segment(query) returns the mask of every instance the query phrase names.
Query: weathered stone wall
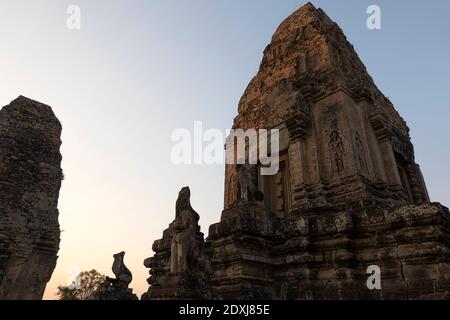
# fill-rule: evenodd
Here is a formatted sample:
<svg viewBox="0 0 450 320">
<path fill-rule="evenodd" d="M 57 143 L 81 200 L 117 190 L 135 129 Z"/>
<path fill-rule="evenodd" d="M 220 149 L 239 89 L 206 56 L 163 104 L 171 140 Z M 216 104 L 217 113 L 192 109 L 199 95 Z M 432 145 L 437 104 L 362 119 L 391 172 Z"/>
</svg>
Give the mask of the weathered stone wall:
<svg viewBox="0 0 450 320">
<path fill-rule="evenodd" d="M 448 209 L 438 204 L 409 205 L 395 209 L 374 209 L 358 211 L 304 216 L 293 216 L 287 219 L 275 219 L 261 205 L 239 202 L 223 212 L 221 222 L 210 227 L 210 234 L 206 242 L 212 247 L 211 258 L 213 273 L 211 279 L 213 286 L 223 298 L 236 299 L 414 299 L 445 296 L 450 290 L 450 217 Z M 372 264 L 381 268 L 381 290 L 369 290 L 366 284 L 368 277 L 367 270 Z"/>
<path fill-rule="evenodd" d="M 20 97 L 0 110 L 0 299 L 41 299 L 55 266 L 59 249 L 60 233 L 57 208 L 59 192 L 63 175 L 61 167 L 60 140 L 62 127 L 50 107 L 24 97 Z"/>
</svg>

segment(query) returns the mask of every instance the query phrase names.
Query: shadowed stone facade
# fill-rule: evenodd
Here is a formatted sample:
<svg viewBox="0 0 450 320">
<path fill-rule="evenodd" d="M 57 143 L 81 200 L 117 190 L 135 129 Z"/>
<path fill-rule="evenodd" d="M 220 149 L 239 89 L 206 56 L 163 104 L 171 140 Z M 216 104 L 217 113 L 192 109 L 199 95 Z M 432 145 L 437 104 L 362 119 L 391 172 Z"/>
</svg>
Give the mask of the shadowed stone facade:
<svg viewBox="0 0 450 320">
<path fill-rule="evenodd" d="M 60 146 L 61 125 L 49 106 L 40 103 L 21 96 L 0 110 L 0 299 L 41 299 L 44 293 L 45 287 L 50 278 L 55 267 L 59 248 L 60 236 L 57 206 L 62 177 Z"/>
<path fill-rule="evenodd" d="M 232 165 L 226 165 L 224 207 L 220 222 L 211 226 L 204 247 L 213 272 L 208 276 L 212 288 L 221 298 L 234 299 L 410 299 L 447 297 L 450 290 L 450 263 L 449 210 L 438 203 L 430 203 L 425 184 L 419 167 L 416 163 L 407 125 L 390 102 L 378 89 L 341 29 L 321 10 L 308 3 L 290 16 L 280 25 L 266 49 L 259 71 L 249 84 L 239 104 L 239 113 L 234 121 L 234 129 L 280 129 L 280 170 L 276 176 L 260 176 L 257 164 L 246 168 L 246 190 L 258 190 L 264 197 L 250 197 L 241 189 L 242 169 Z M 170 245 L 175 236 L 172 225 L 154 245 L 155 256 L 145 263 L 152 271 L 150 291 L 169 286 L 171 280 L 170 264 L 175 251 Z M 366 268 L 375 264 L 381 268 L 381 290 L 369 290 L 366 283 L 369 276 Z M 173 290 L 157 298 L 175 298 Z"/>
<path fill-rule="evenodd" d="M 200 232 L 199 220 L 199 216 L 192 207 L 190 201 L 190 189 L 186 187 L 180 191 L 176 204 L 176 212 L 175 219 L 163 233 L 163 238 L 154 242 L 153 249 L 155 256 L 145 260 L 144 264 L 147 268 L 151 268 L 150 272 L 151 276 L 148 280 L 150 287 L 147 293 L 142 296 L 142 300 L 157 299 L 212 299 L 216 297 L 210 286 L 210 281 L 211 269 L 209 259 L 206 253 L 203 233 Z"/>
</svg>

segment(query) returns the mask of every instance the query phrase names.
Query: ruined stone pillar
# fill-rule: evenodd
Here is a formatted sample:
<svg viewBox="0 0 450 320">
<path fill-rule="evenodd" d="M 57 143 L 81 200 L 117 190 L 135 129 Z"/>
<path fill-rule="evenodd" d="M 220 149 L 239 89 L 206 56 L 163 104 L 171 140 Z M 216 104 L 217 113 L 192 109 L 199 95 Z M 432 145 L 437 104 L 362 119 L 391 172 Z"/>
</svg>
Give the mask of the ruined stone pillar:
<svg viewBox="0 0 450 320">
<path fill-rule="evenodd" d="M 57 206 L 62 177 L 60 146 L 61 125 L 50 107 L 22 96 L 0 110 L 0 260 L 0 299 L 25 299 L 29 300 L 42 299 L 46 285 L 50 278 L 55 267 L 59 248 L 60 234 Z"/>
</svg>

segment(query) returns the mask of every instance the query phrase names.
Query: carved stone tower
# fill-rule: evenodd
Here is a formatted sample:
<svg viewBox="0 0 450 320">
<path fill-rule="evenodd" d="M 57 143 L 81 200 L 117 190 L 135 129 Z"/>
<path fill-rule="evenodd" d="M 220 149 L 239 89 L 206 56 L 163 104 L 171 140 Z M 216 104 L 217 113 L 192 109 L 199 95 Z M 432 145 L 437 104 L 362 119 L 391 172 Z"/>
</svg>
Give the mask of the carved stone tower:
<svg viewBox="0 0 450 320">
<path fill-rule="evenodd" d="M 55 267 L 59 248 L 60 234 L 57 204 L 63 175 L 61 167 L 60 140 L 62 126 L 49 106 L 40 103 L 21 96 L 0 111 L 0 299 L 23 300 L 42 299 L 47 282 L 49 281 Z"/>
<path fill-rule="evenodd" d="M 235 118 L 233 128 L 250 129 L 267 129 L 276 128 L 281 130 L 280 171 L 275 177 L 258 177 L 259 188 L 266 196 L 265 205 L 280 216 L 287 216 L 295 212 L 306 214 L 322 209 L 345 210 L 368 207 L 393 206 L 410 203 L 419 204 L 430 201 L 419 167 L 416 163 L 407 125 L 395 110 L 391 102 L 378 90 L 363 64 L 339 27 L 321 9 L 317 9 L 311 4 L 307 4 L 293 14 L 281 24 L 267 47 L 258 73 L 249 84 L 239 104 L 239 115 Z M 225 209 L 236 201 L 235 166 L 226 166 Z"/>
</svg>

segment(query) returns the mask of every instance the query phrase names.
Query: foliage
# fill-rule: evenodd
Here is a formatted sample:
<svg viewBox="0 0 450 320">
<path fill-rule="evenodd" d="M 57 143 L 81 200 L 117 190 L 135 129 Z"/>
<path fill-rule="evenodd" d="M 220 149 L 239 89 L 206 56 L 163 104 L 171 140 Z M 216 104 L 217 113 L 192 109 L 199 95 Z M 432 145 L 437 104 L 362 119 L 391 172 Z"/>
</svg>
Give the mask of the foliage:
<svg viewBox="0 0 450 320">
<path fill-rule="evenodd" d="M 105 281 L 106 277 L 95 270 L 85 271 L 80 273 L 76 280 L 72 285 L 68 286 L 59 286 L 57 292 L 58 300 L 87 300 L 94 294 L 101 284 Z"/>
</svg>

